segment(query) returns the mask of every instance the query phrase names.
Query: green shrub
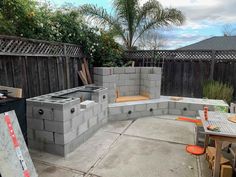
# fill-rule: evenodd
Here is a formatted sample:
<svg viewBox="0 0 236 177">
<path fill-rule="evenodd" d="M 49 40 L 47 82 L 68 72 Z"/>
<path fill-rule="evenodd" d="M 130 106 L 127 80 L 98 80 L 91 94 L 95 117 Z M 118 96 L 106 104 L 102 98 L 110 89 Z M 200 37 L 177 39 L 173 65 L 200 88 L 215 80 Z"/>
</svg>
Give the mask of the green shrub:
<svg viewBox="0 0 236 177">
<path fill-rule="evenodd" d="M 215 81 L 209 81 L 205 83 L 203 87 L 203 96 L 208 98 L 211 99 L 218 99 L 225 100 L 229 104 L 233 97 L 234 87 L 228 84 L 225 84 L 221 82 Z"/>
<path fill-rule="evenodd" d="M 121 46 L 114 40 L 112 32 L 99 30 L 97 27 L 92 27 L 88 26 L 83 17 L 75 7 L 71 6 L 65 6 L 58 8 L 53 8 L 47 4 L 38 4 L 36 0 L 0 0 L 0 35 L 8 35 L 52 41 L 67 43 L 71 43 L 75 44 L 80 45 L 84 54 L 88 57 L 91 64 L 95 66 L 121 66 L 123 63 L 122 56 L 123 50 Z"/>
</svg>

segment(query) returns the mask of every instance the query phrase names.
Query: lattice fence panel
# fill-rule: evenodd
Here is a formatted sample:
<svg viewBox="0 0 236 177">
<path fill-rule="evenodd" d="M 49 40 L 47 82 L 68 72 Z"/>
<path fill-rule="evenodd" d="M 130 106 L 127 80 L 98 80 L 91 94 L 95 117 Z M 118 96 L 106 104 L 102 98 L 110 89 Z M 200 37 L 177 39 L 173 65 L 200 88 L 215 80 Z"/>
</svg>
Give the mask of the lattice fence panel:
<svg viewBox="0 0 236 177">
<path fill-rule="evenodd" d="M 45 41 L 28 39 L 15 37 L 5 36 L 1 36 L 0 34 L 0 54 L 18 55 L 22 55 L 27 56 L 27 55 L 40 56 L 66 56 L 77 57 L 81 57 L 83 56 L 82 51 L 80 46 L 71 44 L 59 43 Z"/>
<path fill-rule="evenodd" d="M 225 61 L 232 60 L 236 61 L 236 51 L 225 50 L 223 51 L 219 51 L 199 50 L 154 50 L 156 51 L 150 50 L 146 50 L 148 51 L 126 51 L 124 54 L 124 58 L 132 60 L 144 60 L 155 59 L 174 60 L 185 60 L 189 61 L 198 60 L 205 61 L 216 60 Z"/>
</svg>

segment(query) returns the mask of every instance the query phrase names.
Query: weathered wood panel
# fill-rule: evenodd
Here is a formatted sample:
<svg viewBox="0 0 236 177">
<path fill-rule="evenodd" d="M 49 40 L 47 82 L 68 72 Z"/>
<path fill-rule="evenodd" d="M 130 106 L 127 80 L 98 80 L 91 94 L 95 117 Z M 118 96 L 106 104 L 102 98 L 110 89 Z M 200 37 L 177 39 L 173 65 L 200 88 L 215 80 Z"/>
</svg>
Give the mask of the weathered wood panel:
<svg viewBox="0 0 236 177">
<path fill-rule="evenodd" d="M 22 88 L 23 90 L 23 96 L 27 98 L 36 96 L 57 91 L 62 90 L 67 88 L 67 82 L 65 74 L 66 73 L 65 68 L 65 57 L 47 57 L 19 56 L 0 56 L 0 85 Z M 70 65 L 69 69 L 70 77 L 70 88 L 74 87 L 79 86 L 79 79 L 77 75 L 78 68 L 80 58 L 73 57 L 69 59 Z"/>
</svg>

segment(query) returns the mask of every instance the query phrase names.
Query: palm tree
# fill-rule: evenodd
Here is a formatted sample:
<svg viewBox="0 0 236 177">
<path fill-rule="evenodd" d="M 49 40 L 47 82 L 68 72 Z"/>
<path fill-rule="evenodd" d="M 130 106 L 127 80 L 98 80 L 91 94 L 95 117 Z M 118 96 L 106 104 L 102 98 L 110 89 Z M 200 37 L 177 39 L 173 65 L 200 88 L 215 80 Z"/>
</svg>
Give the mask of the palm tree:
<svg viewBox="0 0 236 177">
<path fill-rule="evenodd" d="M 99 25 L 102 25 L 110 27 L 110 29 L 114 30 L 117 35 L 121 38 L 125 45 L 128 50 L 132 50 L 135 46 L 135 44 L 142 35 L 147 31 L 151 29 L 155 29 L 160 27 L 172 25 L 172 24 L 177 25 L 181 25 L 184 20 L 184 16 L 181 11 L 174 8 L 163 8 L 161 4 L 156 0 L 150 0 L 141 6 L 138 0 L 113 0 L 114 12 L 109 14 L 104 8 L 89 4 L 84 5 L 80 7 L 80 12 L 85 15 L 89 17 L 99 23 Z"/>
</svg>

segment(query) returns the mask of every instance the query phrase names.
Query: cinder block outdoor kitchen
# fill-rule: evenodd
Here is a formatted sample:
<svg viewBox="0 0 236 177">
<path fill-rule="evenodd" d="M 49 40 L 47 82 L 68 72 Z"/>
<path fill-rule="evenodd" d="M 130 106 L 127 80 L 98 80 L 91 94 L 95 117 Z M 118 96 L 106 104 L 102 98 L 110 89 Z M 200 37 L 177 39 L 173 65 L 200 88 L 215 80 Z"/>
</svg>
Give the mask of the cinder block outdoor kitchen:
<svg viewBox="0 0 236 177">
<path fill-rule="evenodd" d="M 228 109 L 228 104 L 221 100 L 198 99 L 192 98 L 183 98 L 180 100 L 172 100 L 170 96 L 160 96 L 161 84 L 161 68 L 151 67 L 98 67 L 94 69 L 94 79 L 95 85 L 90 85 L 69 89 L 28 99 L 27 103 L 28 140 L 29 148 L 36 149 L 59 155 L 64 156 L 73 151 L 80 145 L 88 139 L 104 124 L 109 121 L 133 119 L 150 116 L 171 114 L 176 115 L 182 115 L 195 117 L 198 116 L 198 111 L 203 109 L 207 105 L 210 111 L 214 111 L 218 109 Z"/>
</svg>

